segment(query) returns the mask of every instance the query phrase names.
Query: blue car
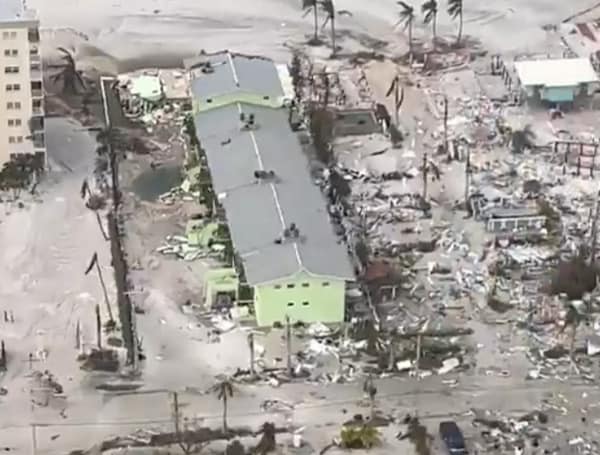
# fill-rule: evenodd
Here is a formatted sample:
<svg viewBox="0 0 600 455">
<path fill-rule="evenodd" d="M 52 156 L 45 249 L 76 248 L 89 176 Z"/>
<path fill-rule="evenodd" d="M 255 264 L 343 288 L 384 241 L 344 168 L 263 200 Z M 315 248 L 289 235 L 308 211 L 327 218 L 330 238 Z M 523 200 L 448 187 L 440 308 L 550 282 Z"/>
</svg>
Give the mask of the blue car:
<svg viewBox="0 0 600 455">
<path fill-rule="evenodd" d="M 439 431 L 441 438 L 444 442 L 448 452 L 451 455 L 465 455 L 468 453 L 466 449 L 464 437 L 462 432 L 458 426 L 454 421 L 445 421 L 440 423 L 439 427 Z"/>
</svg>

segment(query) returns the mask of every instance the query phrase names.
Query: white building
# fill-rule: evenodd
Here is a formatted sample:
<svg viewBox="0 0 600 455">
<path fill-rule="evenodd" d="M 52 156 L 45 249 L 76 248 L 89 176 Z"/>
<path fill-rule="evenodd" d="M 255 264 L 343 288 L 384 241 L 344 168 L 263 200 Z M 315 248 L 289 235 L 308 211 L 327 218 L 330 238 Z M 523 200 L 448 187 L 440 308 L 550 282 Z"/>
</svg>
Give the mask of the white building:
<svg viewBox="0 0 600 455">
<path fill-rule="evenodd" d="M 32 154 L 46 164 L 46 153 L 44 129 L 42 66 L 40 52 L 39 22 L 34 11 L 25 9 L 22 0 L 0 0 L 0 165 L 20 154 Z"/>
</svg>

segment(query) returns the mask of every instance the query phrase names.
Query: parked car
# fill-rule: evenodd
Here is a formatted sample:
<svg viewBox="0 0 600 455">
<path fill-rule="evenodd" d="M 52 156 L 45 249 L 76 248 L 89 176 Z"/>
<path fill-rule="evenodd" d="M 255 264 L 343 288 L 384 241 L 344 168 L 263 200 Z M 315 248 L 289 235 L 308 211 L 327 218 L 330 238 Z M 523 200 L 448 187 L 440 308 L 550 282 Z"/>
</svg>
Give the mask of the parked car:
<svg viewBox="0 0 600 455">
<path fill-rule="evenodd" d="M 448 452 L 451 455 L 464 455 L 468 454 L 465 444 L 463 433 L 454 421 L 445 421 L 440 423 L 439 427 L 439 431 L 441 438 L 444 442 Z"/>
</svg>

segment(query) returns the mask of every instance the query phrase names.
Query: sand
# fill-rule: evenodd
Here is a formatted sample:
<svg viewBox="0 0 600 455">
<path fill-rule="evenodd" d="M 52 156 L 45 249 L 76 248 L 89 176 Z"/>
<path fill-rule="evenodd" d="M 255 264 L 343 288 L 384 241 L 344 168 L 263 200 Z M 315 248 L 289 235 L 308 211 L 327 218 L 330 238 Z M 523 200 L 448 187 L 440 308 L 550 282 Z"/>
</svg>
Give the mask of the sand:
<svg viewBox="0 0 600 455">
<path fill-rule="evenodd" d="M 116 63 L 104 60 L 107 69 L 124 71 L 150 57 L 164 65 L 180 61 L 182 57 L 197 53 L 202 49 L 211 51 L 228 48 L 251 53 L 260 53 L 282 61 L 289 59 L 289 46 L 301 43 L 311 31 L 311 17 L 303 18 L 299 0 L 261 0 L 250 2 L 238 0 L 221 0 L 217 2 L 180 0 L 62 0 L 58 1 L 29 0 L 29 6 L 38 9 L 43 27 L 47 29 L 75 29 L 88 37 L 87 45 L 78 51 L 82 57 L 93 56 L 98 61 L 98 54 L 105 52 L 116 59 Z M 559 22 L 593 4 L 592 0 L 573 0 L 569 2 L 557 2 L 553 0 L 503 0 L 492 2 L 484 0 L 465 0 L 465 33 L 480 41 L 491 52 L 523 52 L 543 50 L 546 34 L 541 27 L 546 24 Z M 350 10 L 354 16 L 338 18 L 339 44 L 351 52 L 365 46 L 367 39 L 383 40 L 389 43 L 383 51 L 393 55 L 406 50 L 406 36 L 395 27 L 398 8 L 394 0 L 336 0 L 337 8 Z M 445 2 L 441 2 L 438 30 L 440 35 L 452 35 L 457 30 L 445 11 Z M 83 39 L 64 33 L 59 42 L 79 48 Z M 428 38 L 430 29 L 419 20 L 415 25 L 415 37 Z"/>
</svg>

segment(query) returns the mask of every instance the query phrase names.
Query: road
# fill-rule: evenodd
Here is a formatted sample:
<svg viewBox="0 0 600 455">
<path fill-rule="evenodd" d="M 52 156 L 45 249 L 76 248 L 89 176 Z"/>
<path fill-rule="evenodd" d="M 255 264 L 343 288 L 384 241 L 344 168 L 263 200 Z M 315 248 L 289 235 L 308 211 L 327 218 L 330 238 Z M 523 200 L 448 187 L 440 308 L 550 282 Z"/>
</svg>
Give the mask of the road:
<svg viewBox="0 0 600 455">
<path fill-rule="evenodd" d="M 575 385 L 552 382 L 543 383 L 522 381 L 516 384 L 511 380 L 499 380 L 497 386 L 483 390 L 476 385 L 476 378 L 464 381 L 456 388 L 440 387 L 438 379 L 417 381 L 378 380 L 377 409 L 400 418 L 416 411 L 432 432 L 435 424 L 441 420 L 451 418 L 463 423 L 468 436 L 475 436 L 475 430 L 466 425 L 472 418 L 471 409 L 491 409 L 515 417 L 539 408 L 543 400 L 563 404 L 569 410 L 566 416 L 550 413 L 549 427 L 580 425 L 580 409 L 588 406 L 586 417 L 591 422 L 600 417 L 600 412 L 597 407 L 600 402 L 600 393 L 595 386 L 584 384 Z M 256 427 L 267 420 L 283 425 L 288 423 L 305 428 L 305 433 L 311 435 L 312 443 L 325 444 L 334 436 L 339 424 L 357 413 L 368 413 L 359 384 L 320 386 L 308 386 L 304 384 L 295 384 L 276 389 L 260 386 L 239 386 L 229 408 L 229 424 Z M 96 420 L 90 410 L 94 406 L 77 407 L 78 412 L 69 411 L 68 417 L 59 421 L 40 418 L 33 419 L 39 426 L 36 431 L 39 454 L 57 454 L 78 447 L 84 448 L 97 438 L 129 433 L 139 428 L 172 428 L 169 393 L 158 391 L 154 393 L 132 394 L 109 394 L 97 396 L 97 409 L 102 409 L 103 420 Z M 221 420 L 221 406 L 214 396 L 180 392 L 179 399 L 185 416 L 197 418 L 210 425 L 218 425 Z M 10 441 L 16 434 L 21 441 L 29 441 L 31 430 L 28 422 L 11 422 L 5 417 L 0 425 L 0 441 Z M 293 413 L 260 410 L 260 405 L 264 399 L 276 399 L 295 404 Z M 88 435 L 86 444 L 82 445 L 81 431 Z M 566 401 L 562 402 L 557 398 L 560 394 Z M 125 408 L 129 410 L 126 416 L 121 411 Z"/>
</svg>

